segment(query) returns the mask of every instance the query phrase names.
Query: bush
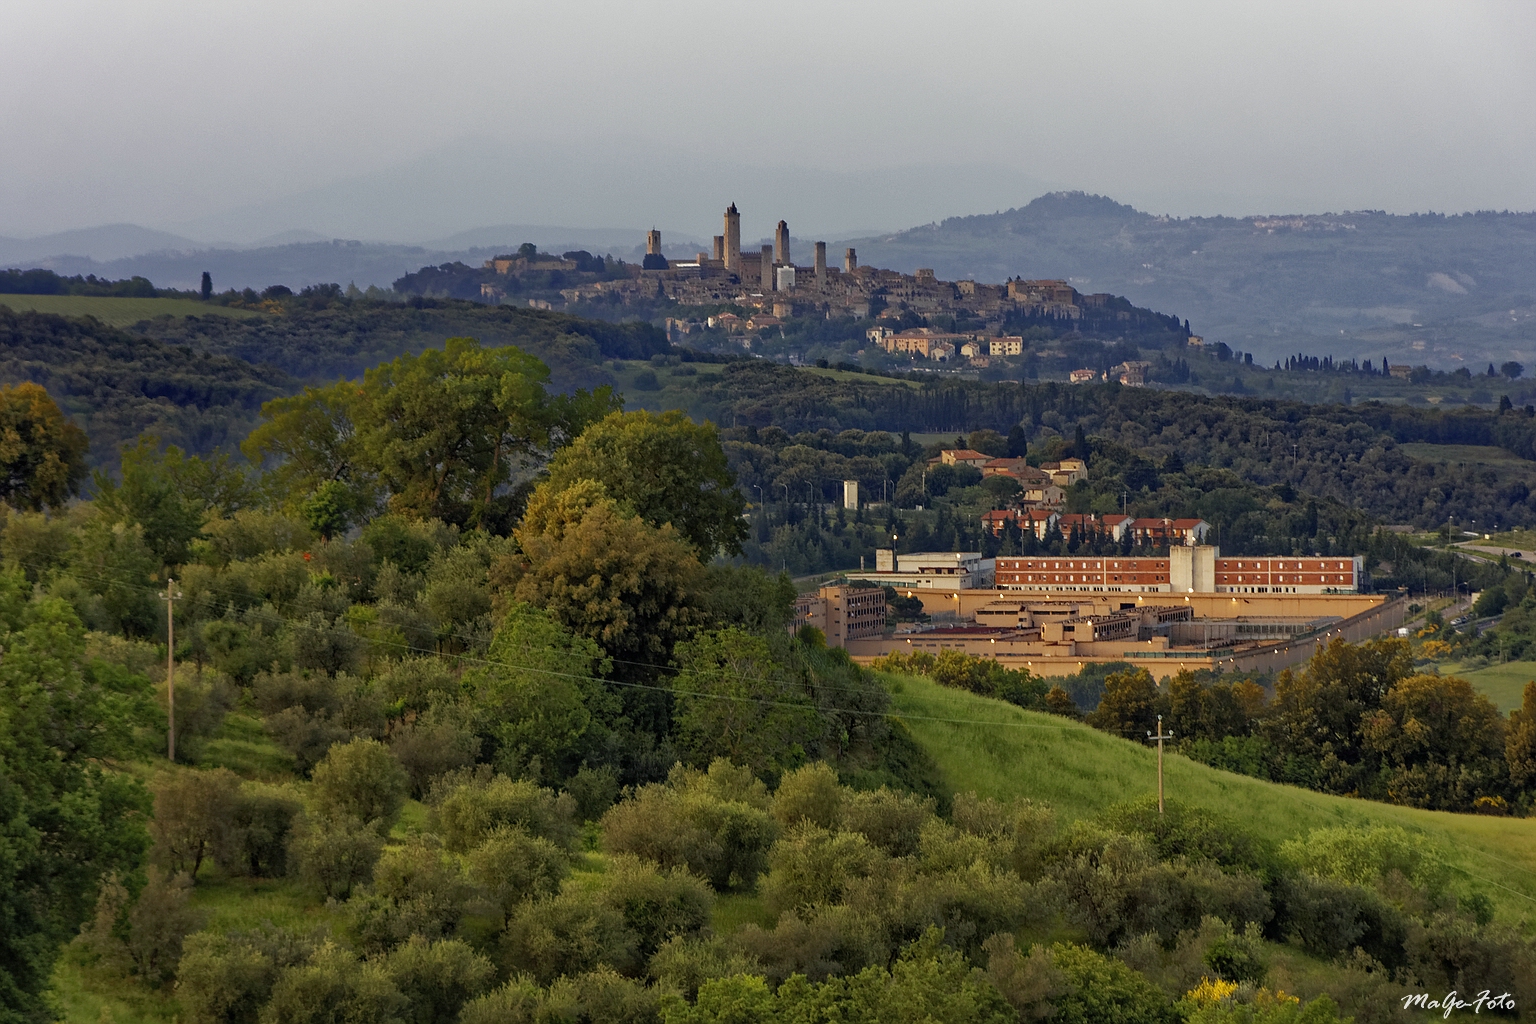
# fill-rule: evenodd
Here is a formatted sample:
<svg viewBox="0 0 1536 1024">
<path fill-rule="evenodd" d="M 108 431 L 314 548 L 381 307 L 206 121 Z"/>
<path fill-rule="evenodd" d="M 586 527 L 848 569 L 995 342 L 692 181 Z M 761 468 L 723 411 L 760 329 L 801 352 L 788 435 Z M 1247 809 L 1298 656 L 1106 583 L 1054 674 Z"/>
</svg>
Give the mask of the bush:
<svg viewBox="0 0 1536 1024">
<path fill-rule="evenodd" d="M 191 908 L 189 901 L 191 882 L 185 875 L 170 876 L 151 867 L 148 881 L 128 915 L 128 952 L 136 974 L 147 984 L 158 987 L 173 979 L 182 956 L 184 938 L 199 927 L 201 915 Z"/>
<path fill-rule="evenodd" d="M 882 786 L 878 791 L 846 793 L 842 811 L 843 827 L 848 831 L 862 834 L 877 848 L 894 857 L 909 856 L 917 852 L 922 825 L 934 816 L 934 799 L 894 791 Z"/>
<path fill-rule="evenodd" d="M 1122 963 L 1083 946 L 1057 943 L 1050 948 L 1050 963 L 1060 974 L 1065 992 L 1053 999 L 1057 1013 L 1051 1018 L 1054 1024 L 1097 1024 L 1106 1020 L 1140 1024 L 1171 1024 L 1178 1019 L 1171 1002 L 1147 980 Z"/>
<path fill-rule="evenodd" d="M 780 840 L 769 852 L 769 872 L 762 885 L 763 902 L 772 913 L 833 905 L 840 902 L 848 885 L 855 879 L 867 877 L 884 867 L 888 858 L 859 833 L 834 833 L 811 826 L 805 826 Z"/>
<path fill-rule="evenodd" d="M 457 859 L 446 855 L 429 841 L 420 839 L 384 850 L 374 865 L 370 890 L 365 896 L 352 898 L 348 905 L 355 931 L 365 949 L 372 951 L 384 950 L 413 936 L 434 940 L 451 933 L 464 913 L 472 890 Z"/>
<path fill-rule="evenodd" d="M 621 913 L 626 926 L 636 937 L 638 954 L 646 962 L 663 943 L 671 939 L 696 937 L 709 924 L 715 896 L 704 881 L 678 867 L 663 871 L 629 856 L 619 856 L 611 862 L 603 880 L 603 893 L 606 901 Z"/>
<path fill-rule="evenodd" d="M 836 773 L 824 763 L 816 762 L 786 773 L 773 797 L 772 813 L 782 826 L 787 828 L 806 823 L 825 829 L 836 830 L 841 823 L 843 810 L 843 794 Z"/>
<path fill-rule="evenodd" d="M 368 880 L 383 848 L 383 840 L 377 827 L 350 816 L 328 817 L 304 815 L 297 822 L 289 842 L 289 856 L 304 881 L 326 898 L 347 899 L 356 886 Z"/>
<path fill-rule="evenodd" d="M 314 769 L 310 793 L 316 812 L 323 817 L 352 817 L 368 824 L 377 823 L 381 831 L 387 831 L 397 817 L 406 797 L 408 778 L 399 763 L 382 743 L 371 739 L 355 739 L 350 742 L 334 746 Z"/>
<path fill-rule="evenodd" d="M 406 772 L 412 797 L 422 798 L 428 793 L 432 780 L 443 774 L 473 764 L 479 755 L 481 742 L 463 715 L 450 706 L 439 705 L 419 716 L 396 727 L 390 738 L 389 749 Z"/>
<path fill-rule="evenodd" d="M 604 814 L 600 822 L 603 849 L 611 853 L 630 853 L 667 867 L 683 867 L 707 880 L 716 891 L 753 886 L 767 863 L 767 852 L 780 830 L 767 809 L 769 801 L 763 786 L 747 771 L 717 760 L 706 773 L 679 767 L 670 774 L 667 783 L 644 786 Z"/>
<path fill-rule="evenodd" d="M 592 970 L 604 963 L 633 976 L 644 964 L 637 955 L 637 937 L 625 924 L 622 913 L 613 907 L 599 894 L 567 886 L 557 896 L 520 905 L 501 938 L 502 968 L 511 974 L 526 973 L 543 984 L 559 976 Z"/>
<path fill-rule="evenodd" d="M 214 850 L 221 866 L 229 874 L 269 878 L 281 877 L 287 873 L 287 848 L 294 820 L 300 809 L 298 801 L 281 794 L 247 790 L 237 796 L 231 818 L 230 840 Z"/>
<path fill-rule="evenodd" d="M 408 1010 L 406 999 L 395 986 L 380 962 L 361 962 L 349 951 L 327 940 L 304 963 L 283 969 L 274 985 L 271 997 L 260 1016 L 261 1024 L 330 1024 L 337 1021 L 357 1022 L 361 1024 L 391 1024 L 403 1020 Z"/>
<path fill-rule="evenodd" d="M 575 800 L 568 795 L 559 795 L 534 783 L 491 773 L 487 768 L 450 774 L 442 778 L 430 794 L 432 826 L 443 836 L 446 848 L 454 852 L 465 852 L 480 844 L 496 829 L 504 826 L 520 828 L 535 836 L 540 836 L 565 849 L 569 848 L 575 837 Z"/>
<path fill-rule="evenodd" d="M 189 771 L 162 775 L 152 787 L 155 803 L 155 813 L 150 823 L 155 858 L 173 873 L 185 873 L 194 880 L 203 860 L 216 855 L 227 856 L 235 826 L 234 817 L 239 798 L 240 779 L 231 771 L 221 768 L 210 771 Z"/>
<path fill-rule="evenodd" d="M 531 835 L 522 828 L 500 825 L 464 857 L 466 873 L 484 907 L 503 925 L 519 905 L 525 901 L 554 895 L 568 872 L 568 854 L 544 837 Z"/>
<path fill-rule="evenodd" d="M 495 970 L 491 962 L 460 941 L 450 940 L 431 942 L 415 934 L 408 942 L 388 954 L 383 960 L 384 973 L 409 1004 L 405 1019 L 412 1024 L 437 1024 L 454 1020 L 465 1003 L 485 992 L 494 980 Z"/>
<path fill-rule="evenodd" d="M 190 1024 L 256 1024 L 261 1009 L 268 1000 L 281 970 L 305 962 L 315 950 L 315 940 L 269 926 L 252 932 L 199 932 L 187 937 L 177 973 L 177 995 Z"/>
<path fill-rule="evenodd" d="M 1303 874 L 1285 877 L 1279 891 L 1281 911 L 1276 924 L 1282 934 L 1294 938 L 1312 955 L 1324 958 L 1339 956 L 1358 946 L 1374 959 L 1392 968 L 1404 963 L 1403 945 L 1407 935 L 1407 924 L 1400 913 L 1372 890 L 1345 882 Z"/>
</svg>

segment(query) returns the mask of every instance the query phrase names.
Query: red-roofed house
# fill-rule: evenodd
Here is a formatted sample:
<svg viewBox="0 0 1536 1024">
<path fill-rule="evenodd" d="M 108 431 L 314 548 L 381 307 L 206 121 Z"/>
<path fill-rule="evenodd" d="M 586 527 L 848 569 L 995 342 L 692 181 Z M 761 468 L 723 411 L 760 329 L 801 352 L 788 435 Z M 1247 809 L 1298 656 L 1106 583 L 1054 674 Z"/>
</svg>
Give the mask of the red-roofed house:
<svg viewBox="0 0 1536 1024">
<path fill-rule="evenodd" d="M 1100 521 L 1111 539 L 1119 543 L 1126 534 L 1134 518 L 1127 515 L 1113 513 L 1102 516 Z"/>
<path fill-rule="evenodd" d="M 946 465 L 968 465 L 981 470 L 993 457 L 970 449 L 947 449 L 940 452 L 940 461 Z"/>
<path fill-rule="evenodd" d="M 1172 521 L 1170 528 L 1170 536 L 1178 538 L 1185 546 L 1193 546 L 1204 544 L 1211 526 L 1202 519 L 1194 518 L 1181 518 Z"/>
<path fill-rule="evenodd" d="M 1043 541 L 1050 529 L 1060 518 L 1058 514 L 1052 510 L 1041 508 L 1032 508 L 1020 513 L 1019 522 L 1021 530 L 1027 528 L 1032 529 L 1039 540 Z"/>
</svg>

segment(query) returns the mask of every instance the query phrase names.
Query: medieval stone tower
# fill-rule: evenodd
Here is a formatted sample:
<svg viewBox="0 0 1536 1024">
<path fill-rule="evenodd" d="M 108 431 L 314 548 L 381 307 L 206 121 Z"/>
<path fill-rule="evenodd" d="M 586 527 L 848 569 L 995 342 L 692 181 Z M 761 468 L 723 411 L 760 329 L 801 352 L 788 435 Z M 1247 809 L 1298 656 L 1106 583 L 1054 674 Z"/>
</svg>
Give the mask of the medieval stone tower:
<svg viewBox="0 0 1536 1024">
<path fill-rule="evenodd" d="M 730 271 L 739 271 L 741 262 L 740 219 L 739 212 L 733 202 L 724 213 L 724 252 L 725 268 Z"/>
<path fill-rule="evenodd" d="M 661 233 L 658 229 L 653 229 L 648 232 L 646 246 L 646 255 L 661 255 Z"/>
<path fill-rule="evenodd" d="M 775 237 L 775 244 L 774 263 L 787 266 L 791 264 L 789 236 L 789 231 L 786 221 L 782 220 L 778 222 Z"/>
</svg>

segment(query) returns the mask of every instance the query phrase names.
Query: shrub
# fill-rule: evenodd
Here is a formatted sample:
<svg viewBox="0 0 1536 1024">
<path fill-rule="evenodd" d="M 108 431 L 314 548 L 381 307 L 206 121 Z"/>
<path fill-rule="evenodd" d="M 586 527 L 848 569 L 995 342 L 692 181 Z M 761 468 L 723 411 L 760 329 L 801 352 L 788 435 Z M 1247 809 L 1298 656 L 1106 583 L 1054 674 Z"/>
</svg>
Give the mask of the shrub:
<svg viewBox="0 0 1536 1024">
<path fill-rule="evenodd" d="M 602 847 L 610 853 L 630 853 L 668 867 L 684 867 L 707 880 L 718 891 L 752 886 L 766 865 L 766 856 L 780 830 L 767 809 L 769 801 L 764 787 L 746 769 L 738 769 L 724 761 L 715 761 L 705 773 L 679 766 L 670 773 L 667 783 L 643 786 L 630 798 L 609 809 L 601 818 Z"/>
<path fill-rule="evenodd" d="M 187 937 L 177 973 L 177 996 L 191 1024 L 255 1024 L 281 971 L 306 961 L 316 947 L 310 938 L 268 926 L 252 932 L 199 932 Z"/>
<path fill-rule="evenodd" d="M 412 797 L 421 798 L 428 793 L 432 780 L 441 775 L 474 763 L 480 752 L 481 742 L 462 713 L 452 706 L 440 705 L 396 727 L 390 738 L 389 749 L 407 774 Z"/>
<path fill-rule="evenodd" d="M 327 940 L 304 963 L 283 969 L 274 985 L 271 997 L 260 1016 L 261 1024 L 330 1024 L 337 1021 L 350 1021 L 362 1024 L 390 1024 L 403 1020 L 408 1008 L 404 997 L 395 986 L 380 962 L 361 962 L 349 951 Z"/>
<path fill-rule="evenodd" d="M 155 813 L 150 823 L 155 857 L 173 873 L 185 872 L 194 880 L 204 859 L 224 851 L 230 844 L 241 780 L 231 771 L 222 768 L 211 771 L 191 771 L 162 775 L 153 786 Z"/>
<path fill-rule="evenodd" d="M 831 905 L 839 902 L 852 879 L 867 877 L 884 866 L 887 858 L 862 835 L 855 833 L 836 833 L 806 825 L 784 837 L 769 851 L 769 872 L 762 885 L 764 904 L 774 913 Z"/>
<path fill-rule="evenodd" d="M 618 798 L 620 788 L 618 774 L 612 766 L 604 765 L 594 768 L 584 764 L 566 784 L 566 789 L 576 801 L 578 815 L 583 822 L 597 820 Z"/>
<path fill-rule="evenodd" d="M 1140 1024 L 1169 1024 L 1178 1019 L 1171 1002 L 1148 981 L 1121 962 L 1079 945 L 1057 943 L 1050 948 L 1050 963 L 1060 974 L 1065 992 L 1053 999 L 1056 1009 L 1052 1024 L 1096 1024 L 1109 1020 Z"/>
<path fill-rule="evenodd" d="M 605 963 L 627 974 L 635 974 L 643 964 L 636 954 L 637 937 L 625 924 L 622 913 L 611 906 L 601 894 L 567 886 L 556 896 L 522 904 L 509 922 L 501 940 L 502 967 L 509 973 L 525 972 L 543 984 L 563 974 L 581 973 Z"/>
<path fill-rule="evenodd" d="M 397 817 L 406 797 L 408 778 L 399 763 L 382 743 L 371 739 L 355 739 L 350 742 L 334 746 L 314 769 L 310 794 L 316 811 L 323 817 L 352 817 L 369 824 L 377 823 L 382 831 L 388 830 Z"/>
<path fill-rule="evenodd" d="M 448 940 L 430 942 L 419 935 L 413 935 L 408 942 L 389 953 L 383 960 L 384 973 L 408 1003 L 408 1010 L 403 1019 L 414 1024 L 435 1024 L 454 1020 L 465 1003 L 485 992 L 494 980 L 495 970 L 491 962 L 460 941 Z"/>
<path fill-rule="evenodd" d="M 757 960 L 718 936 L 697 937 L 678 935 L 663 943 L 648 961 L 648 975 L 662 987 L 681 994 L 689 1000 L 695 999 L 700 985 L 707 981 L 736 974 L 759 974 L 762 970 Z"/>
<path fill-rule="evenodd" d="M 542 1010 L 544 1018 L 553 1021 L 590 1021 L 608 1024 L 660 1024 L 661 994 L 604 966 L 591 971 L 558 979 L 549 988 Z"/>
<path fill-rule="evenodd" d="M 430 795 L 432 825 L 443 836 L 446 848 L 454 852 L 464 852 L 478 845 L 494 830 L 502 826 L 519 827 L 536 836 L 541 836 L 563 848 L 569 848 L 575 836 L 575 800 L 568 795 L 558 796 L 552 791 L 525 780 L 515 780 L 483 769 L 448 774 L 440 780 Z"/>
<path fill-rule="evenodd" d="M 326 817 L 304 815 L 298 820 L 289 842 L 289 854 L 301 878 L 326 898 L 346 899 L 355 887 L 369 879 L 382 850 L 383 840 L 375 824 L 367 824 L 350 816 Z"/>
<path fill-rule="evenodd" d="M 642 959 L 648 960 L 664 942 L 672 938 L 697 936 L 708 924 L 715 897 L 705 882 L 680 867 L 662 871 L 631 856 L 619 856 L 611 862 L 603 880 L 603 894 L 606 902 L 621 913 L 626 927 L 636 936 L 637 952 Z"/>
<path fill-rule="evenodd" d="M 1449 881 L 1449 870 L 1423 837 L 1410 834 L 1398 826 L 1340 827 L 1313 830 L 1303 839 L 1291 840 L 1281 846 L 1280 855 L 1294 868 L 1317 876 L 1363 886 L 1376 886 L 1395 871 L 1432 898 L 1441 895 Z"/>
<path fill-rule="evenodd" d="M 934 815 L 935 803 L 933 799 L 894 791 L 882 786 L 879 790 L 846 793 L 842 810 L 843 827 L 848 831 L 862 834 L 877 848 L 894 857 L 909 856 L 916 852 L 922 827 Z"/>
<path fill-rule="evenodd" d="M 843 810 L 843 794 L 836 773 L 824 763 L 816 762 L 786 773 L 773 797 L 772 813 L 782 826 L 787 828 L 806 823 L 825 829 L 836 830 L 841 823 Z"/>
<path fill-rule="evenodd" d="M 464 913 L 471 889 L 458 860 L 447 856 L 432 843 L 421 839 L 385 849 L 374 865 L 370 890 L 366 897 L 354 897 L 348 905 L 354 929 L 366 950 L 386 949 L 413 936 L 436 939 L 451 933 Z"/>
<path fill-rule="evenodd" d="M 500 825 L 464 857 L 466 872 L 482 903 L 503 925 L 518 905 L 529 899 L 553 896 L 568 871 L 568 857 L 565 851 L 543 837 L 531 835 L 521 828 Z"/>
<path fill-rule="evenodd" d="M 185 936 L 198 929 L 201 915 L 189 906 L 191 882 L 185 875 L 169 876 L 151 867 L 148 883 L 140 893 L 128 915 L 128 933 L 127 950 L 136 974 L 147 984 L 157 987 L 171 980 L 181 959 Z"/>
<path fill-rule="evenodd" d="M 255 791 L 248 789 L 237 796 L 231 818 L 231 839 L 215 850 L 221 867 L 230 874 L 270 878 L 280 877 L 287 873 L 287 847 L 294 820 L 300 809 L 299 801 L 278 793 Z"/>
</svg>

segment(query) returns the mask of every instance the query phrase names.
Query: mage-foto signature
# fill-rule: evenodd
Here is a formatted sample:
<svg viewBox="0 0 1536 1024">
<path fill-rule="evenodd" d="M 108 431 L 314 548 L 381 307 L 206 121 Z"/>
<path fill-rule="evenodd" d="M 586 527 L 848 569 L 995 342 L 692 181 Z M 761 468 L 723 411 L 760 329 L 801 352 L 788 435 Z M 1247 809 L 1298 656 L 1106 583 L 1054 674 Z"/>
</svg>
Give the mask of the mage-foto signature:
<svg viewBox="0 0 1536 1024">
<path fill-rule="evenodd" d="M 1482 1009 L 1512 1011 L 1517 1007 L 1511 993 L 1492 994 L 1490 990 L 1484 990 L 1471 999 L 1463 999 L 1454 989 L 1443 997 L 1435 1000 L 1429 993 L 1415 993 L 1402 997 L 1403 1009 L 1442 1010 L 1444 1019 L 1459 1010 L 1470 1009 L 1475 1013 L 1480 1013 Z"/>
</svg>

